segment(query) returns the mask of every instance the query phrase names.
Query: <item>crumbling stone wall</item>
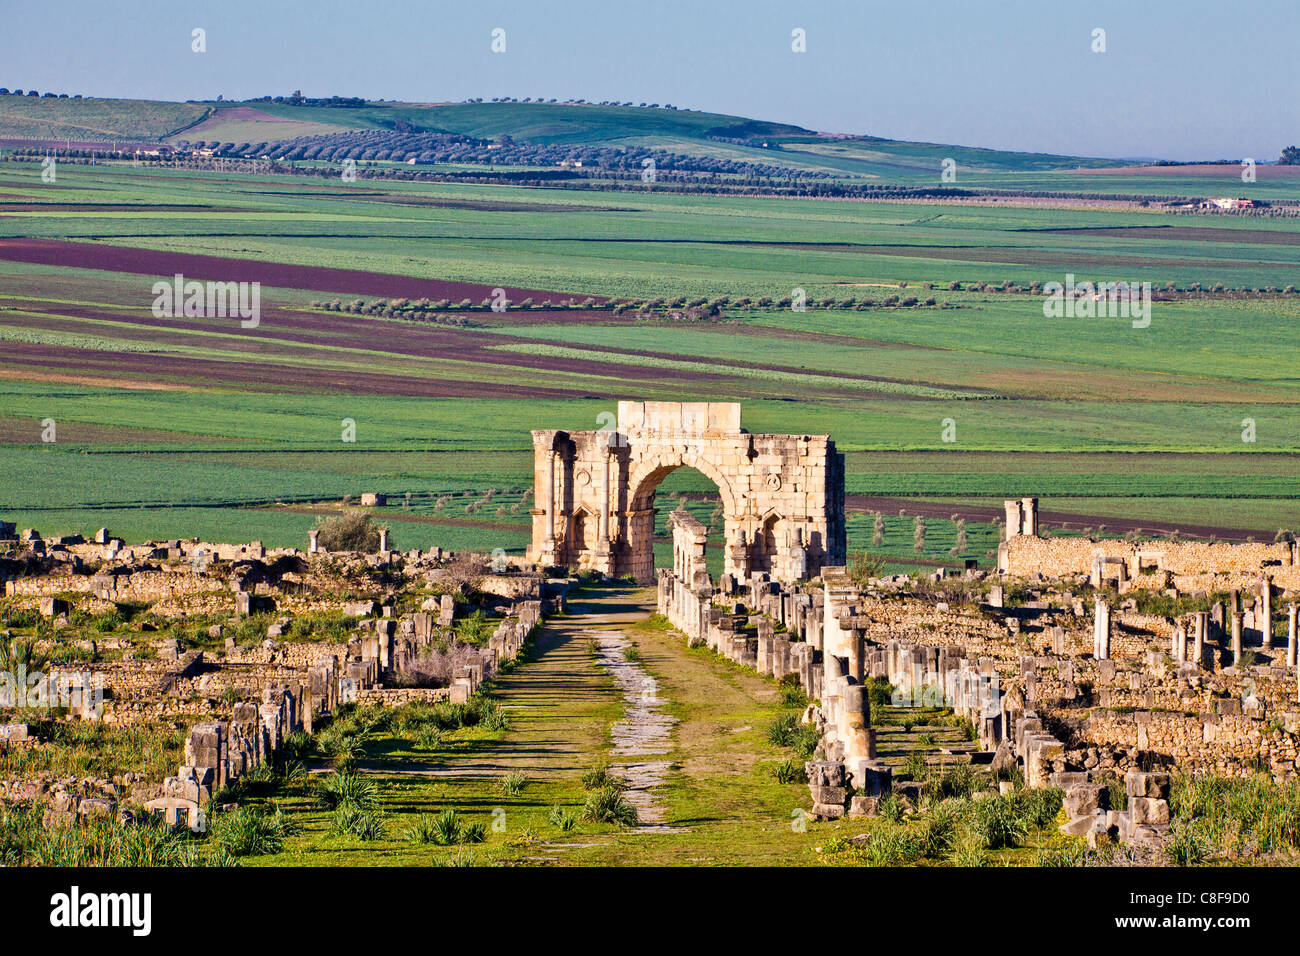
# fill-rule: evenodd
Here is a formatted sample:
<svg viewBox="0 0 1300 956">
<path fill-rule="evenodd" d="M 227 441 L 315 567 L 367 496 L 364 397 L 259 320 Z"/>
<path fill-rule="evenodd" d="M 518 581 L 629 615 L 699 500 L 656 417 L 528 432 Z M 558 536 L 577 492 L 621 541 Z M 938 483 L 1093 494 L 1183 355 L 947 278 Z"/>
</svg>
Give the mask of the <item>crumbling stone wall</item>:
<svg viewBox="0 0 1300 956">
<path fill-rule="evenodd" d="M 1091 575 L 1096 558 L 1124 562 L 1128 581 L 1153 587 L 1165 587 L 1164 577 L 1152 577 L 1151 572 L 1168 572 L 1181 581 L 1184 590 L 1208 587 L 1215 582 L 1230 587 L 1248 586 L 1266 573 L 1272 576 L 1276 586 L 1300 590 L 1300 566 L 1295 542 L 1252 543 L 1144 541 L 1136 542 L 1114 539 L 1093 539 L 1081 537 L 1041 537 L 1017 535 L 1000 544 L 1000 569 L 1010 576 L 1058 578 L 1070 575 Z"/>
</svg>

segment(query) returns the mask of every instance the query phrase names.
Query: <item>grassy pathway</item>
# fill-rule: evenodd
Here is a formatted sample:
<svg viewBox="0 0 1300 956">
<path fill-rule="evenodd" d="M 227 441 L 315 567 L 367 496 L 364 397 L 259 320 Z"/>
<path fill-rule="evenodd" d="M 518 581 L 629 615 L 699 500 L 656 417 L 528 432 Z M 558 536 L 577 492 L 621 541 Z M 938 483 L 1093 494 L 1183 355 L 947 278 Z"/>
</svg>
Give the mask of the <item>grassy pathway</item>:
<svg viewBox="0 0 1300 956">
<path fill-rule="evenodd" d="M 782 710 L 776 683 L 701 648 L 688 649 L 681 635 L 651 616 L 652 591 L 613 589 L 576 594 L 568 615 L 546 622 L 519 665 L 498 677 L 490 691 L 509 717 L 508 731 L 466 729 L 450 733 L 430 748 L 385 732 L 368 739 L 358 768 L 378 784 L 387 833 L 373 842 L 330 832 L 330 815 L 305 793 L 279 799 L 303 829 L 276 855 L 248 861 L 272 864 L 429 864 L 459 858 L 475 863 L 673 865 L 817 864 L 816 847 L 831 836 L 862 832 L 863 821 L 804 824 L 801 810 L 809 804 L 806 784 L 778 784 L 769 769 L 794 754 L 767 741 L 768 726 Z M 616 766 L 638 760 L 610 753 L 615 727 L 625 725 L 628 707 L 599 649 L 612 644 L 634 647 L 631 658 L 654 681 L 654 711 L 672 718 L 671 735 L 656 760 L 666 763 L 648 791 L 660 827 L 628 829 L 583 821 L 567 832 L 549 822 L 552 807 L 580 810 L 585 799 L 580 775 L 604 760 Z M 467 849 L 410 844 L 402 834 L 417 816 L 451 808 L 490 827 L 486 842 Z M 501 779 L 512 772 L 527 778 L 521 791 L 507 795 Z"/>
</svg>

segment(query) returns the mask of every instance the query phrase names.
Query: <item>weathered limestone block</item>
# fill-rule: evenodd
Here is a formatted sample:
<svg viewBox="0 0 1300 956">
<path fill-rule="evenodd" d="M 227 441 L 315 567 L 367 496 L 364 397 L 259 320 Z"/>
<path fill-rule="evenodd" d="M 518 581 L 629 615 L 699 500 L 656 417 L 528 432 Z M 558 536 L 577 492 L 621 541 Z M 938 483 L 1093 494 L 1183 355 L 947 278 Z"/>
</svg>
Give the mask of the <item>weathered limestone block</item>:
<svg viewBox="0 0 1300 956">
<path fill-rule="evenodd" d="M 1076 786 L 1066 791 L 1063 804 L 1066 813 L 1072 819 L 1091 816 L 1099 810 L 1108 810 L 1108 790 L 1099 784 L 1085 784 L 1080 786 Z"/>
<path fill-rule="evenodd" d="M 1129 809 L 1132 821 L 1135 826 L 1166 826 L 1171 821 L 1168 800 L 1142 797 L 1131 797 L 1129 801 Z"/>
<path fill-rule="evenodd" d="M 1157 773 L 1132 771 L 1125 774 L 1124 780 L 1126 793 L 1131 799 L 1135 797 L 1142 797 L 1158 799 L 1167 799 L 1170 787 L 1171 779 L 1169 773 Z"/>
</svg>

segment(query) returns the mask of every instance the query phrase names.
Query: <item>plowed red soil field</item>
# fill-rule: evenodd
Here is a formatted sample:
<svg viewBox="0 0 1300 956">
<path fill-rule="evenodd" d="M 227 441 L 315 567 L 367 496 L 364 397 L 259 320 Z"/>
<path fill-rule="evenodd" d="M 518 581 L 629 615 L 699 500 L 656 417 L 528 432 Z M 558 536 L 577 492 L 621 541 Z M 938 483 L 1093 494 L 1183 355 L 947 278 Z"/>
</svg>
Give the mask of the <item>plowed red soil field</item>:
<svg viewBox="0 0 1300 956">
<path fill-rule="evenodd" d="M 264 286 L 387 298 L 471 299 L 476 303 L 493 295 L 491 286 L 344 269 L 294 265 L 81 242 L 57 240 L 18 238 L 0 240 L 0 259 L 38 264 L 131 273 L 158 277 L 182 274 L 188 279 L 228 282 L 259 282 Z M 586 299 L 585 294 L 505 287 L 506 296 L 514 302 L 526 298 L 575 296 Z M 608 301 L 602 297 L 591 297 L 598 302 Z"/>
</svg>

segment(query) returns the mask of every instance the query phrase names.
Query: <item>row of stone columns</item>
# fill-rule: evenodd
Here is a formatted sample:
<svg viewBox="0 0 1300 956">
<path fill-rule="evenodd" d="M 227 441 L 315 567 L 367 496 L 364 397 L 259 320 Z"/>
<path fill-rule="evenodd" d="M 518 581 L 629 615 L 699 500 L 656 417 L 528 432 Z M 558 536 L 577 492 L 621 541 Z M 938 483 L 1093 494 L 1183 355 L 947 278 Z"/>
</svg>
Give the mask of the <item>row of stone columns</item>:
<svg viewBox="0 0 1300 956">
<path fill-rule="evenodd" d="M 1193 613 L 1191 634 L 1192 646 L 1190 656 L 1187 649 L 1188 633 L 1186 624 L 1180 621 L 1174 622 L 1171 644 L 1171 655 L 1176 664 L 1191 662 L 1204 667 L 1205 644 L 1208 638 L 1211 619 L 1210 611 L 1198 611 Z M 1093 657 L 1097 660 L 1109 660 L 1111 647 L 1111 608 L 1101 597 L 1097 596 L 1095 600 Z M 1300 606 L 1293 602 L 1287 605 L 1288 637 L 1285 662 L 1287 667 L 1296 667 L 1297 702 L 1300 702 L 1300 652 L 1298 648 L 1298 621 Z M 1243 629 L 1244 613 L 1240 610 L 1239 595 L 1234 591 L 1233 609 L 1229 612 L 1229 645 L 1232 666 L 1241 660 L 1243 652 Z M 1266 581 L 1261 590 L 1262 607 L 1261 614 L 1263 647 L 1272 648 L 1271 621 L 1271 597 L 1264 597 L 1272 586 Z"/>
<path fill-rule="evenodd" d="M 1210 612 L 1199 611 L 1194 613 L 1192 623 L 1192 637 L 1193 647 L 1189 658 L 1187 651 L 1188 632 L 1184 622 L 1175 621 L 1171 644 L 1171 655 L 1176 663 L 1202 662 L 1210 624 Z M 1093 657 L 1099 660 L 1109 659 L 1111 639 L 1111 609 L 1099 595 L 1095 600 Z M 1229 613 L 1229 647 L 1233 664 L 1243 655 L 1244 612 L 1232 609 Z M 1297 667 L 1297 620 L 1300 609 L 1294 602 L 1287 605 L 1288 621 L 1288 640 L 1286 652 L 1286 666 Z M 1262 617 L 1263 647 L 1272 648 L 1271 623 L 1266 604 Z"/>
</svg>

